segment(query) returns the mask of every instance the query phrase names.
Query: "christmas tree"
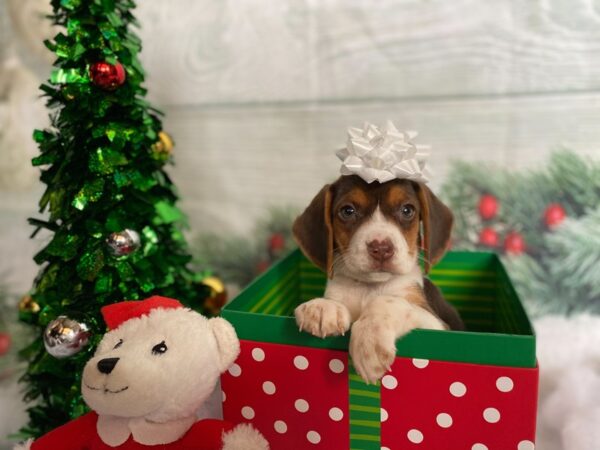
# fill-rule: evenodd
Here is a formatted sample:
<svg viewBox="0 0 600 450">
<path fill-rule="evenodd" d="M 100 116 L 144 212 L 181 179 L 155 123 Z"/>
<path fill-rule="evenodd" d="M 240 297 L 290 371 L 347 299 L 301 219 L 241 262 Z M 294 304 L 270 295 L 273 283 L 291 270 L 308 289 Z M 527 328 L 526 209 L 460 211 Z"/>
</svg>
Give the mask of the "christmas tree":
<svg viewBox="0 0 600 450">
<path fill-rule="evenodd" d="M 534 316 L 552 313 L 567 314 L 582 311 L 600 313 L 600 274 L 597 269 L 600 265 L 600 213 L 600 162 L 585 158 L 569 151 L 563 150 L 553 154 L 545 167 L 522 172 L 466 162 L 456 162 L 442 191 L 454 211 L 456 222 L 452 247 L 462 249 L 494 250 L 500 253 L 530 313 Z"/>
<path fill-rule="evenodd" d="M 136 23 L 131 11 L 135 5 L 131 0 L 52 0 L 54 22 L 62 31 L 46 46 L 57 56 L 49 82 L 41 86 L 51 110 L 51 128 L 34 132 L 41 153 L 32 162 L 41 168 L 41 180 L 47 187 L 39 203 L 42 218 L 29 219 L 37 234 L 41 229 L 48 237 L 48 244 L 33 258 L 41 267 L 31 292 L 23 298 L 19 307 L 21 319 L 37 329 L 35 341 L 21 352 L 29 364 L 23 380 L 26 385 L 26 400 L 34 403 L 29 410 L 30 424 L 22 430 L 24 435 L 38 436 L 85 412 L 86 408 L 80 397 L 80 375 L 84 363 L 91 355 L 105 328 L 99 310 L 104 305 L 124 300 L 139 299 L 158 294 L 176 298 L 194 309 L 202 310 L 207 288 L 200 281 L 203 274 L 195 274 L 187 267 L 191 258 L 181 229 L 185 218 L 175 205 L 177 198 L 174 186 L 164 170 L 164 164 L 170 160 L 172 141 L 162 130 L 159 112 L 144 100 L 144 74 L 138 58 L 141 47 L 140 39 L 129 29 Z"/>
</svg>

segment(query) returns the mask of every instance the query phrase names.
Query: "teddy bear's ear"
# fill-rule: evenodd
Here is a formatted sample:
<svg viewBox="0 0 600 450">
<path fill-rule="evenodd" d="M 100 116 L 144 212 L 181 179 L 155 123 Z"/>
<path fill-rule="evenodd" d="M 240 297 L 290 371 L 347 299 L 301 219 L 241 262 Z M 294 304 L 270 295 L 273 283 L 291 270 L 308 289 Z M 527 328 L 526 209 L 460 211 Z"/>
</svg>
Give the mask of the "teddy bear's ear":
<svg viewBox="0 0 600 450">
<path fill-rule="evenodd" d="M 219 368 L 222 373 L 231 366 L 239 354 L 240 350 L 240 344 L 233 326 L 227 321 L 221 318 L 213 318 L 208 321 L 209 327 L 215 336 L 218 348 L 220 361 L 219 362 Z"/>
</svg>

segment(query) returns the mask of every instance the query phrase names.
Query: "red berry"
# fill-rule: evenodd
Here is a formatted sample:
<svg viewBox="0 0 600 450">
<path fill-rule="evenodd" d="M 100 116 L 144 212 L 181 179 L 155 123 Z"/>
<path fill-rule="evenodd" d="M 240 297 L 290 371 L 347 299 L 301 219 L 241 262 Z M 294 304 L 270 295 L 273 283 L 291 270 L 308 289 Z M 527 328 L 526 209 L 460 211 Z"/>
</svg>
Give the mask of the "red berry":
<svg viewBox="0 0 600 450">
<path fill-rule="evenodd" d="M 9 334 L 7 333 L 0 333 L 0 356 L 5 355 L 9 350 L 11 346 L 11 338 Z"/>
<path fill-rule="evenodd" d="M 272 251 L 278 251 L 282 250 L 285 246 L 285 237 L 280 233 L 273 233 L 269 239 L 269 249 Z"/>
<path fill-rule="evenodd" d="M 489 220 L 495 217 L 498 211 L 499 204 L 497 199 L 492 195 L 486 194 L 481 196 L 478 207 L 478 210 L 481 218 L 485 220 Z"/>
<path fill-rule="evenodd" d="M 122 65 L 118 61 L 115 65 L 102 61 L 94 63 L 90 67 L 90 78 L 95 85 L 105 90 L 114 90 L 125 82 L 126 73 Z"/>
<path fill-rule="evenodd" d="M 548 228 L 554 228 L 563 222 L 566 216 L 566 213 L 564 209 L 559 203 L 553 203 L 549 204 L 544 213 L 544 222 Z"/>
<path fill-rule="evenodd" d="M 264 272 L 269 268 L 271 262 L 264 260 L 259 262 L 258 263 L 256 266 L 256 273 L 259 274 L 263 273 Z"/>
<path fill-rule="evenodd" d="M 496 247 L 499 242 L 499 237 L 497 232 L 492 228 L 486 227 L 488 228 L 484 228 L 480 231 L 479 238 L 479 244 L 489 247 Z"/>
<path fill-rule="evenodd" d="M 504 241 L 504 249 L 507 254 L 512 254 L 516 255 L 520 254 L 524 252 L 526 247 L 524 237 L 519 233 L 514 231 L 507 234 Z"/>
</svg>

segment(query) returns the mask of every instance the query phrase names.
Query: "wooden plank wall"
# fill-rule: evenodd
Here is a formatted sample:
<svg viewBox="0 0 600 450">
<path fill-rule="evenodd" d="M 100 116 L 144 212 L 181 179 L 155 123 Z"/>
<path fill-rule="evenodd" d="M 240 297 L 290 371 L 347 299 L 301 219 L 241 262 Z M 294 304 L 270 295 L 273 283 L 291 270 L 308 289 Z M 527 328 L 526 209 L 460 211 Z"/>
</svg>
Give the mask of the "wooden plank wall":
<svg viewBox="0 0 600 450">
<path fill-rule="evenodd" d="M 462 158 L 527 168 L 543 162 L 551 150 L 564 146 L 592 155 L 600 154 L 600 3 L 589 0 L 379 0 L 175 0 L 138 2 L 150 99 L 166 112 L 165 127 L 176 139 L 176 166 L 169 170 L 178 186 L 194 232 L 211 229 L 247 232 L 268 206 L 287 203 L 303 206 L 323 183 L 336 177 L 339 165 L 332 151 L 344 144 L 346 126 L 393 119 L 399 127 L 420 130 L 419 142 L 433 144 L 434 187 L 440 186 L 452 159 Z M 28 161 L 35 152 L 30 140 L 31 129 L 44 123 L 45 112 L 37 97 L 36 85 L 48 75 L 50 58 L 39 43 L 52 32 L 39 20 L 48 0 L 6 0 L 0 3 L 0 155 L 0 270 L 17 289 L 27 289 L 35 272 L 30 256 L 41 243 L 28 241 L 24 219 L 33 213 L 41 191 Z"/>
</svg>

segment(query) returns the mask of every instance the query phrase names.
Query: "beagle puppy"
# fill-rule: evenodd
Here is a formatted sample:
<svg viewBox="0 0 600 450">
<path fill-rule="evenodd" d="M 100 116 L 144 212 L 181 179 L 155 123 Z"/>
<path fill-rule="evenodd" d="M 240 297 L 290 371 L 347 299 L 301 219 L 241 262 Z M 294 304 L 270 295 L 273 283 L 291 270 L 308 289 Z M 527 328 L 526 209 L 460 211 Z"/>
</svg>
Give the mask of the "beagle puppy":
<svg viewBox="0 0 600 450">
<path fill-rule="evenodd" d="M 324 186 L 293 225 L 293 234 L 303 253 L 317 266 L 328 274 L 328 281 L 323 298 L 316 298 L 297 306 L 295 316 L 300 329 L 320 337 L 340 335 L 352 329 L 349 351 L 357 371 L 366 382 L 375 382 L 389 370 L 396 353 L 395 340 L 416 328 L 463 330 L 464 325 L 456 310 L 444 300 L 439 289 L 423 276 L 419 263 L 421 246 L 424 252 L 424 272 L 442 258 L 449 244 L 453 219 L 451 211 L 422 183 L 398 179 L 384 183 L 374 182 L 369 184 L 357 175 L 342 176 L 333 184 Z"/>
</svg>

